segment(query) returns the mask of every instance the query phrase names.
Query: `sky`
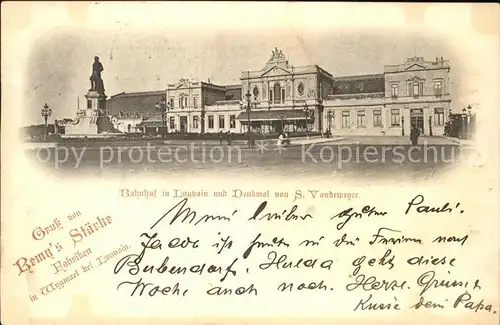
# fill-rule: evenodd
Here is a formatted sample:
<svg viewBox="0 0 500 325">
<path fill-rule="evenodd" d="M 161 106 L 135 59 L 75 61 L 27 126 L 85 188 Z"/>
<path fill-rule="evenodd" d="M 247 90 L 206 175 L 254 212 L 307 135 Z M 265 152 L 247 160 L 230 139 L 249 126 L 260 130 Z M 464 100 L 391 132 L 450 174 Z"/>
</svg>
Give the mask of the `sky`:
<svg viewBox="0 0 500 325">
<path fill-rule="evenodd" d="M 91 85 L 89 79 L 94 56 L 99 56 L 104 68 L 102 76 L 108 97 L 123 92 L 153 91 L 165 89 L 166 84 L 175 83 L 182 78 L 206 81 L 210 79 L 215 84 L 240 84 L 239 78 L 242 71 L 259 70 L 264 66 L 274 48 L 282 49 L 290 63 L 295 66 L 317 64 L 335 76 L 382 73 L 385 65 L 403 63 L 408 57 L 421 56 L 430 61 L 442 56 L 451 62 L 453 79 L 452 92 L 463 92 L 466 87 L 461 81 L 461 76 L 472 71 L 465 71 L 463 62 L 467 59 L 458 55 L 448 43 L 446 36 L 433 31 L 381 27 L 369 28 L 359 26 L 323 28 L 308 28 L 303 25 L 294 25 L 290 27 L 260 28 L 253 26 L 242 28 L 219 28 L 208 23 L 179 26 L 156 25 L 154 20 L 149 28 L 130 19 L 115 20 L 111 17 L 104 27 L 87 23 L 55 26 L 39 34 L 30 46 L 27 55 L 26 82 L 24 86 L 24 124 L 43 123 L 39 112 L 46 102 L 52 110 L 53 118 L 72 118 L 76 115 L 78 97 L 82 108 L 85 104 L 85 95 Z M 467 102 L 461 98 L 460 105 Z"/>
</svg>

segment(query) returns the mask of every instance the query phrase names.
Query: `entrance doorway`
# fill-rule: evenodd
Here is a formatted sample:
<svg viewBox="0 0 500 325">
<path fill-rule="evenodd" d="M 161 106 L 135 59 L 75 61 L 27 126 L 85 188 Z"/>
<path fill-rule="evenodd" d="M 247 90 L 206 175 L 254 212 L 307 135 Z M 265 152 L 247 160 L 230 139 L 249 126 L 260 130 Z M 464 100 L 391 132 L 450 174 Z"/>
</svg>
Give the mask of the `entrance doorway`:
<svg viewBox="0 0 500 325">
<path fill-rule="evenodd" d="M 423 109 L 411 109 L 410 112 L 410 127 L 414 126 L 420 130 L 420 135 L 424 135 L 424 125 Z"/>
</svg>

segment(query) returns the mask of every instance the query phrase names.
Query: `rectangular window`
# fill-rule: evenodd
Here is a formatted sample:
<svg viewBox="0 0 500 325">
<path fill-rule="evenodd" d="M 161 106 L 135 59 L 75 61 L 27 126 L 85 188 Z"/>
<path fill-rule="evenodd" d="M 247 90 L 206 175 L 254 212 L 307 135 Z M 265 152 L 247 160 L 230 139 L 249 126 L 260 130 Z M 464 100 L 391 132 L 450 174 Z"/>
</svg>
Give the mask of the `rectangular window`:
<svg viewBox="0 0 500 325">
<path fill-rule="evenodd" d="M 198 129 L 199 127 L 199 116 L 193 116 L 193 127 L 194 129 Z"/>
<path fill-rule="evenodd" d="M 284 103 L 285 101 L 285 88 L 282 88 L 281 91 L 281 102 Z"/>
<path fill-rule="evenodd" d="M 330 118 L 328 122 L 329 123 L 328 127 L 331 128 L 335 128 L 335 112 L 333 109 L 328 116 L 327 114 L 327 119 L 328 117 Z"/>
<path fill-rule="evenodd" d="M 393 97 L 397 97 L 398 95 L 398 85 L 396 84 L 392 84 L 391 87 L 391 96 Z"/>
<path fill-rule="evenodd" d="M 170 130 L 175 130 L 175 117 L 170 117 L 170 121 L 169 125 L 170 124 L 169 126 Z"/>
<path fill-rule="evenodd" d="M 236 119 L 235 121 L 236 116 L 234 115 L 230 115 L 230 128 L 236 128 Z"/>
<path fill-rule="evenodd" d="M 357 127 L 365 127 L 365 112 L 364 110 L 361 110 L 357 111 Z"/>
<path fill-rule="evenodd" d="M 376 109 L 378 110 L 373 110 L 373 126 L 378 127 L 382 127 L 382 119 L 381 110 L 380 110 Z"/>
<path fill-rule="evenodd" d="M 413 97 L 422 96 L 424 93 L 423 82 L 410 82 L 408 83 L 409 91 L 409 96 L 415 96 Z"/>
<path fill-rule="evenodd" d="M 435 96 L 441 96 L 442 94 L 442 82 L 441 80 L 438 80 L 434 81 L 434 92 Z"/>
<path fill-rule="evenodd" d="M 186 97 L 184 97 L 184 107 L 188 107 L 188 98 Z"/>
<path fill-rule="evenodd" d="M 225 116 L 223 115 L 219 115 L 219 128 L 225 128 Z"/>
<path fill-rule="evenodd" d="M 269 90 L 269 102 L 273 102 L 273 91 L 271 90 Z"/>
<path fill-rule="evenodd" d="M 197 97 L 193 97 L 193 108 L 197 109 L 196 108 L 198 107 L 198 99 Z"/>
<path fill-rule="evenodd" d="M 413 85 L 413 96 L 418 96 L 419 94 L 419 84 L 418 82 L 414 82 Z"/>
<path fill-rule="evenodd" d="M 400 126 L 400 110 L 398 109 L 391 109 L 391 126 Z"/>
<path fill-rule="evenodd" d="M 89 100 L 87 100 L 87 108 L 90 109 L 92 108 L 92 102 L 89 98 Z"/>
<path fill-rule="evenodd" d="M 350 125 L 350 112 L 348 111 L 343 111 L 342 114 L 342 127 L 349 127 Z"/>
<path fill-rule="evenodd" d="M 174 99 L 172 96 L 170 99 L 170 109 L 173 109 L 174 107 L 174 102 L 175 104 Z"/>
<path fill-rule="evenodd" d="M 178 102 L 179 100 L 179 108 L 183 109 L 184 108 L 183 105 L 183 98 L 179 98 Z"/>
<path fill-rule="evenodd" d="M 214 116 L 210 115 L 209 117 L 208 115 L 208 127 L 209 129 L 213 129 L 214 127 Z"/>
<path fill-rule="evenodd" d="M 440 125 L 438 126 L 444 125 L 444 108 L 435 108 L 434 111 L 434 125 Z"/>
</svg>

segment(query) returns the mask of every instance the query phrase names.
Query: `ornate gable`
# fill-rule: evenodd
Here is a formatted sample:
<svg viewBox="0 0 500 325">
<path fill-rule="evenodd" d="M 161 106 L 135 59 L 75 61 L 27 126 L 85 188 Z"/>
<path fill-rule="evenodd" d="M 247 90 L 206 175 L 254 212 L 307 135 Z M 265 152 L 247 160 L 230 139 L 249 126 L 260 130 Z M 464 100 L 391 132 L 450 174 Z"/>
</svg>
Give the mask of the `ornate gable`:
<svg viewBox="0 0 500 325">
<path fill-rule="evenodd" d="M 418 64 L 413 64 L 408 67 L 406 69 L 405 67 L 405 71 L 410 71 L 423 70 L 427 69 L 422 65 Z"/>
<path fill-rule="evenodd" d="M 190 85 L 190 81 L 187 79 L 181 78 L 183 79 L 180 79 L 177 83 L 176 85 L 175 83 L 175 88 L 176 88 L 179 89 L 177 88 L 188 87 Z"/>
<path fill-rule="evenodd" d="M 290 71 L 280 66 L 276 65 L 263 72 L 261 76 L 268 76 L 279 75 L 283 75 L 290 74 Z"/>
<path fill-rule="evenodd" d="M 272 69 L 280 68 L 284 71 L 279 71 L 279 74 L 288 73 L 291 68 L 288 61 L 282 51 L 275 47 L 275 48 L 272 52 L 270 58 L 266 63 L 265 67 L 261 70 L 264 73 L 261 75 L 267 74 L 271 71 L 275 71 Z"/>
</svg>

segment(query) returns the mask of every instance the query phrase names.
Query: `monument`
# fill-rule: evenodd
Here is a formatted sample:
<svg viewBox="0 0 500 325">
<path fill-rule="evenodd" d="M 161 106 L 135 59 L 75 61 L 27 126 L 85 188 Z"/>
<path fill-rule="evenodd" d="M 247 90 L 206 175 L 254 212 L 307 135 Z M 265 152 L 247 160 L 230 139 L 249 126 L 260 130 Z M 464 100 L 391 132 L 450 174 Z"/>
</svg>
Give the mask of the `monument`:
<svg viewBox="0 0 500 325">
<path fill-rule="evenodd" d="M 104 83 L 102 79 L 101 74 L 104 70 L 102 63 L 99 61 L 99 57 L 95 56 L 90 78 L 91 86 L 86 95 L 86 108 L 78 111 L 77 110 L 76 117 L 72 123 L 68 123 L 65 128 L 65 137 L 73 137 L 92 136 L 96 137 L 121 133 L 112 127 L 113 125 L 107 113 L 106 106 L 106 96 L 104 87 Z"/>
</svg>

